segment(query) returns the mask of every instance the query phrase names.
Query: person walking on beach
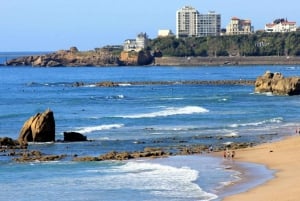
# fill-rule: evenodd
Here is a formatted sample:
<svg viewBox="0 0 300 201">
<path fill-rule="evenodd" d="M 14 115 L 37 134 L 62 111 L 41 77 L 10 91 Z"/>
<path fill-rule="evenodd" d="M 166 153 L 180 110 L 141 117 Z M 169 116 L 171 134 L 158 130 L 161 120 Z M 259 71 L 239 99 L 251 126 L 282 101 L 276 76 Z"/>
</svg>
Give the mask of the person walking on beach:
<svg viewBox="0 0 300 201">
<path fill-rule="evenodd" d="M 233 149 L 231 152 L 231 158 L 232 160 L 235 156 L 235 151 Z"/>
</svg>

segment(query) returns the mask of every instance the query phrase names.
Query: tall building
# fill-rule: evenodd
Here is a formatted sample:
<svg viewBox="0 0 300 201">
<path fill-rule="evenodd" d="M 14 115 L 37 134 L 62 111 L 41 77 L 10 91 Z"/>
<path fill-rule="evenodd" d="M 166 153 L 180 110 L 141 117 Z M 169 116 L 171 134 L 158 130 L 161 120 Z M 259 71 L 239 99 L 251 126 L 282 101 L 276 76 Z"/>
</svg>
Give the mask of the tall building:
<svg viewBox="0 0 300 201">
<path fill-rule="evenodd" d="M 207 14 L 200 14 L 199 19 L 199 36 L 201 37 L 212 36 L 216 36 L 220 35 L 221 29 L 221 15 L 214 12 L 215 11 L 211 11 Z"/>
<path fill-rule="evenodd" d="M 254 31 L 254 29 L 252 25 L 251 24 L 251 20 L 248 20 L 240 19 L 236 17 L 232 17 L 230 23 L 227 25 L 226 30 L 226 35 L 235 35 L 252 34 Z"/>
<path fill-rule="evenodd" d="M 221 15 L 214 12 L 210 12 L 207 14 L 200 14 L 195 8 L 188 6 L 186 6 L 177 11 L 176 16 L 176 36 L 177 38 L 184 37 L 197 37 L 216 36 L 220 35 L 221 27 Z"/>
<path fill-rule="evenodd" d="M 176 16 L 176 36 L 177 38 L 182 37 L 198 37 L 199 35 L 199 13 L 195 8 L 188 6 L 186 6 L 177 11 Z"/>
</svg>

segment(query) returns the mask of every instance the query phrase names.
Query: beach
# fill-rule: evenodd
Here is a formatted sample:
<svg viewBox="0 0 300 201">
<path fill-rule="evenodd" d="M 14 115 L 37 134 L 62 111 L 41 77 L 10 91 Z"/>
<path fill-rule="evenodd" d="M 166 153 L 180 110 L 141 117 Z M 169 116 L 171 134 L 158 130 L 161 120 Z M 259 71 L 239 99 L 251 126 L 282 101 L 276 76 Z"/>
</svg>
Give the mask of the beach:
<svg viewBox="0 0 300 201">
<path fill-rule="evenodd" d="M 292 136 L 279 141 L 259 145 L 254 147 L 238 150 L 235 161 L 249 162 L 267 165 L 266 166 L 270 169 L 275 171 L 274 178 L 263 184 L 247 191 L 246 192 L 231 196 L 225 198 L 224 201 L 254 201 L 294 201 L 299 200 L 300 189 L 298 183 L 300 176 L 300 171 L 299 173 L 300 165 L 299 155 L 300 153 L 300 136 Z"/>
</svg>

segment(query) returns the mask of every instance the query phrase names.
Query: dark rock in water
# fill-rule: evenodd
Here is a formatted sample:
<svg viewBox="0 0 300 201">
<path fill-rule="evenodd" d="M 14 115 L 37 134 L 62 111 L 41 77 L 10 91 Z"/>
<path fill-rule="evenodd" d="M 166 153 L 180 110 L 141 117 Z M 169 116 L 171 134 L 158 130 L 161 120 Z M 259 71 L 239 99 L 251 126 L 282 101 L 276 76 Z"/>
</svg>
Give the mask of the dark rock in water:
<svg viewBox="0 0 300 201">
<path fill-rule="evenodd" d="M 87 141 L 87 137 L 81 134 L 82 133 L 72 132 L 64 132 L 64 141 L 72 142 L 81 141 Z"/>
<path fill-rule="evenodd" d="M 7 148 L 11 147 L 15 147 L 19 145 L 19 142 L 18 141 L 8 137 L 3 137 L 5 138 L 0 138 L 0 146 L 3 147 L 9 147 Z"/>
<path fill-rule="evenodd" d="M 50 142 L 55 141 L 55 123 L 54 116 L 52 111 L 49 109 L 42 113 L 38 113 L 27 120 L 24 124 L 20 132 L 18 140 L 20 144 L 26 144 L 29 142 Z"/>
<path fill-rule="evenodd" d="M 13 159 L 14 161 L 22 163 L 26 162 L 39 161 L 57 161 L 62 159 L 66 157 L 66 155 L 43 155 L 40 151 L 36 150 L 33 150 L 33 151 L 21 153 L 23 154 L 19 157 Z"/>
<path fill-rule="evenodd" d="M 300 77 L 294 77 L 284 78 L 284 76 L 280 73 L 272 73 L 268 71 L 264 74 L 264 75 L 257 78 L 255 84 L 255 92 L 262 93 L 271 93 L 275 95 L 300 95 Z"/>
</svg>

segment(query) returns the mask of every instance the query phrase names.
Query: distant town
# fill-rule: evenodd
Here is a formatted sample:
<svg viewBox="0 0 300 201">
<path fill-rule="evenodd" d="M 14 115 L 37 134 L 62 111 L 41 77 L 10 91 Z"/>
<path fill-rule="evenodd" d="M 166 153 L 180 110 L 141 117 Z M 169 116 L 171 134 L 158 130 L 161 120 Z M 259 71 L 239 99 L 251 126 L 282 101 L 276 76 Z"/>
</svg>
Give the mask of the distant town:
<svg viewBox="0 0 300 201">
<path fill-rule="evenodd" d="M 176 36 L 176 38 L 200 37 L 217 36 L 222 36 L 226 35 L 230 36 L 235 35 L 247 35 L 254 34 L 255 32 L 251 19 L 241 19 L 238 17 L 232 17 L 226 28 L 221 28 L 221 14 L 219 14 L 214 11 L 210 11 L 206 14 L 201 14 L 196 8 L 189 6 L 185 6 L 176 11 L 176 33 L 174 34 L 171 29 L 166 29 L 158 30 L 158 37 L 165 37 Z M 284 33 L 295 32 L 300 30 L 297 26 L 295 21 L 288 21 L 288 19 L 283 18 L 279 18 L 271 22 L 266 22 L 264 30 L 257 30 L 257 32 L 278 33 Z M 147 46 L 147 41 L 148 39 L 146 33 L 141 33 L 137 35 L 136 39 L 126 39 L 123 45 L 125 51 L 135 51 L 137 52 L 143 49 Z"/>
<path fill-rule="evenodd" d="M 291 65 L 300 64 L 300 31 L 295 22 L 284 18 L 278 18 L 271 22 L 266 22 L 264 29 L 255 31 L 250 19 L 241 19 L 238 17 L 232 17 L 225 28 L 221 28 L 221 14 L 211 11 L 206 14 L 202 14 L 197 10 L 190 6 L 185 6 L 176 11 L 176 30 L 175 34 L 170 30 L 166 29 L 158 30 L 158 36 L 151 40 L 145 32 L 141 32 L 133 39 L 126 39 L 123 44 L 114 45 L 110 45 L 88 51 L 81 52 L 75 47 L 71 47 L 70 50 L 64 50 L 45 55 L 23 57 L 5 61 L 3 65 L 14 66 L 45 66 L 49 67 L 64 66 L 121 66 L 162 65 L 166 66 L 171 65 L 192 65 L 196 66 L 203 65 L 264 65 L 281 64 Z"/>
</svg>

